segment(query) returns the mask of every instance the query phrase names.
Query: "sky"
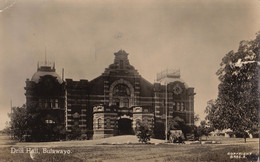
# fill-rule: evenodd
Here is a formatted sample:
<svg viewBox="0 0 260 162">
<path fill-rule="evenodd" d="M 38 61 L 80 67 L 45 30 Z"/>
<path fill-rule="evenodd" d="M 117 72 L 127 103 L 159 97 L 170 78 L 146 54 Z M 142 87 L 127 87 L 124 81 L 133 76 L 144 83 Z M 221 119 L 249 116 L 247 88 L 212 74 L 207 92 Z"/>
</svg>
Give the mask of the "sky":
<svg viewBox="0 0 260 162">
<path fill-rule="evenodd" d="M 139 72 L 143 77 L 154 84 L 157 73 L 167 68 L 180 69 L 182 79 L 191 87 L 195 87 L 195 113 L 199 115 L 202 121 L 205 116 L 204 111 L 208 101 L 217 98 L 219 80 L 215 74 L 220 67 L 220 63 L 225 54 L 232 50 L 236 51 L 240 41 L 254 39 L 256 32 L 260 30 L 260 0 L 254 0 L 168 0 L 162 1 L 148 0 L 132 0 L 120 1 L 110 0 L 104 1 L 98 0 L 94 1 L 84 0 L 0 0 L 0 129 L 5 128 L 5 122 L 9 120 L 7 115 L 10 111 L 11 100 L 13 106 L 22 106 L 25 102 L 25 80 L 32 77 L 36 70 L 38 61 L 44 61 L 46 55 L 48 61 L 55 61 L 57 73 L 61 75 L 62 67 L 65 71 L 65 78 L 71 78 L 75 80 L 84 79 L 91 80 L 101 75 L 108 66 L 113 63 L 114 53 L 122 49 L 129 53 L 129 61 Z"/>
</svg>

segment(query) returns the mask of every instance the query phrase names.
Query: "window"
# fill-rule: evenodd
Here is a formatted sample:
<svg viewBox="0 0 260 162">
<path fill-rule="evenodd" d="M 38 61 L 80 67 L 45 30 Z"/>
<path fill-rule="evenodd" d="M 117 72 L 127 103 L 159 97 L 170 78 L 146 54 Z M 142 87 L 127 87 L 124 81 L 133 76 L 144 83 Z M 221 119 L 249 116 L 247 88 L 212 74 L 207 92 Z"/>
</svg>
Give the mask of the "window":
<svg viewBox="0 0 260 162">
<path fill-rule="evenodd" d="M 55 121 L 51 120 L 45 120 L 45 123 L 51 124 L 56 122 Z"/>
<path fill-rule="evenodd" d="M 180 103 L 177 103 L 177 111 L 180 111 Z"/>
<path fill-rule="evenodd" d="M 58 99 L 56 99 L 55 102 L 55 108 L 58 108 Z"/>
<path fill-rule="evenodd" d="M 51 108 L 52 105 L 50 101 L 51 100 L 47 101 L 47 108 Z"/>
<path fill-rule="evenodd" d="M 44 107 L 43 100 L 41 99 L 39 99 L 39 107 L 43 108 Z"/>
<path fill-rule="evenodd" d="M 44 104 L 45 106 L 43 107 L 48 108 L 48 103 L 46 99 Z"/>
<path fill-rule="evenodd" d="M 129 100 L 128 99 L 124 99 L 123 102 L 123 107 L 129 107 Z"/>
<path fill-rule="evenodd" d="M 129 88 L 125 85 L 124 84 L 120 84 L 116 86 L 115 86 L 113 90 L 113 96 L 130 96 L 130 92 Z"/>
<path fill-rule="evenodd" d="M 176 103 L 174 101 L 173 104 L 173 110 L 176 111 L 177 111 L 176 107 Z"/>
<path fill-rule="evenodd" d="M 128 86 L 124 84 L 119 84 L 115 86 L 112 92 L 113 96 L 113 102 L 112 104 L 119 107 L 129 107 L 130 104 L 129 103 L 130 99 L 129 101 L 130 95 L 130 90 Z"/>
<path fill-rule="evenodd" d="M 120 100 L 118 99 L 114 99 L 113 104 L 114 105 L 119 107 L 120 105 Z"/>
<path fill-rule="evenodd" d="M 184 111 L 184 103 L 181 103 L 181 111 Z"/>
<path fill-rule="evenodd" d="M 101 123 L 102 119 L 100 117 L 97 121 L 97 129 L 98 129 L 102 128 L 102 124 Z"/>
<path fill-rule="evenodd" d="M 107 119 L 106 124 L 107 128 L 109 129 L 111 127 L 110 123 L 110 119 Z"/>
</svg>

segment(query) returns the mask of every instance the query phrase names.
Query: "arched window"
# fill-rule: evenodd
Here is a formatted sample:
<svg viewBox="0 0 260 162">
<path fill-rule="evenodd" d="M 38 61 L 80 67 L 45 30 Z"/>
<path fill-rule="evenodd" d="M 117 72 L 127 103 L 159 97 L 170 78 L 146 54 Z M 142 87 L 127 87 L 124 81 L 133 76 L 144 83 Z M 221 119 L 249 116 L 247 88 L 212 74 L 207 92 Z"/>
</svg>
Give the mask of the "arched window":
<svg viewBox="0 0 260 162">
<path fill-rule="evenodd" d="M 111 127 L 110 123 L 110 119 L 107 119 L 106 122 L 106 127 L 109 129 Z"/>
<path fill-rule="evenodd" d="M 123 84 L 118 84 L 118 85 L 114 87 L 113 92 L 113 96 L 130 96 L 130 91 L 128 87 L 129 86 L 127 86 Z"/>
<path fill-rule="evenodd" d="M 101 123 L 102 119 L 100 117 L 97 121 L 97 129 L 98 129 L 102 128 L 102 124 Z"/>
<path fill-rule="evenodd" d="M 112 93 L 113 97 L 113 102 L 112 104 L 117 106 L 121 108 L 124 107 L 128 107 L 131 105 L 129 104 L 130 98 L 130 90 L 128 86 L 124 84 L 117 84 L 113 89 Z"/>
<path fill-rule="evenodd" d="M 180 111 L 180 103 L 177 103 L 177 111 Z"/>
<path fill-rule="evenodd" d="M 113 105 L 118 106 L 119 108 L 120 104 L 120 100 L 118 99 L 114 99 L 113 101 Z"/>
</svg>

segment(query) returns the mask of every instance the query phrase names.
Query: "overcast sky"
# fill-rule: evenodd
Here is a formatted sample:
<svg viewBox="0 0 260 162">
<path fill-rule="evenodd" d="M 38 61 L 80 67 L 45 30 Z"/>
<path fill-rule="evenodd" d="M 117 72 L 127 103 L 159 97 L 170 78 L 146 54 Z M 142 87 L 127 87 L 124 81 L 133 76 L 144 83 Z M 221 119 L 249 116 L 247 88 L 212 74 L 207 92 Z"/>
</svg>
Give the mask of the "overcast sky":
<svg viewBox="0 0 260 162">
<path fill-rule="evenodd" d="M 219 83 L 216 74 L 222 57 L 231 50 L 237 50 L 240 40 L 254 39 L 256 32 L 260 30 L 260 1 L 256 0 L 195 0 L 155 1 L 141 0 L 118 1 L 54 0 L 50 1 L 44 0 L 19 0 L 15 1 L 1 0 L 0 5 L 0 129 L 4 128 L 6 119 L 8 120 L 7 114 L 10 110 L 10 101 L 12 100 L 13 106 L 20 106 L 25 103 L 25 79 L 30 79 L 36 70 L 38 61 L 44 61 L 45 49 L 48 61 L 56 61 L 56 72 L 61 75 L 61 69 L 65 68 L 65 78 L 71 78 L 75 80 L 84 79 L 92 80 L 100 75 L 113 61 L 115 52 L 122 49 L 129 53 L 130 62 L 144 78 L 153 83 L 157 73 L 166 68 L 180 68 L 181 76 L 189 86 L 195 88 L 195 113 L 199 114 L 201 119 L 205 118 L 204 110 L 208 100 L 217 98 L 217 87 Z"/>
</svg>

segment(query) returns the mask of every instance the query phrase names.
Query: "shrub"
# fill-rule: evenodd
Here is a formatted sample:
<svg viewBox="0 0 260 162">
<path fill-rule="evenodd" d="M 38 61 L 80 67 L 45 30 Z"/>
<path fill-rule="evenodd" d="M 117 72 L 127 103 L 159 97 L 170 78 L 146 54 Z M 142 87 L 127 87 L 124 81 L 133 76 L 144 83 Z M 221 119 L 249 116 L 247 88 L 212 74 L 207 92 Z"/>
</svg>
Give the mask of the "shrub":
<svg viewBox="0 0 260 162">
<path fill-rule="evenodd" d="M 138 137 L 139 141 L 140 142 L 144 143 L 148 143 L 149 140 L 150 142 L 150 138 L 152 133 L 151 129 L 150 129 L 148 124 L 144 122 L 138 122 L 137 125 L 135 132 L 136 130 L 136 136 Z"/>
</svg>

